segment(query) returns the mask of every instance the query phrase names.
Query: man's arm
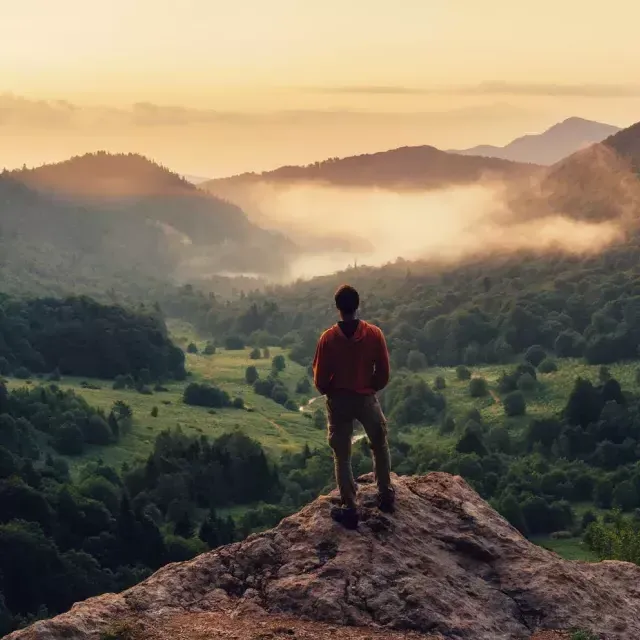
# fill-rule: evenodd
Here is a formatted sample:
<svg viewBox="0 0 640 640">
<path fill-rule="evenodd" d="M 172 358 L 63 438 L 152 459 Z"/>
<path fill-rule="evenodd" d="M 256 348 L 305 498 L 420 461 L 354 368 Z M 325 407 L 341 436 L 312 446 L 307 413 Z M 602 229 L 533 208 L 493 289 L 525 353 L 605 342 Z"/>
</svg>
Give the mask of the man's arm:
<svg viewBox="0 0 640 640">
<path fill-rule="evenodd" d="M 324 396 L 329 392 L 332 375 L 331 364 L 327 347 L 326 340 L 323 334 L 320 338 L 317 345 L 313 363 L 314 383 L 319 392 Z"/>
<path fill-rule="evenodd" d="M 389 354 L 386 342 L 382 331 L 379 331 L 379 340 L 378 351 L 376 360 L 372 386 L 376 392 L 385 388 L 389 382 L 390 372 Z"/>
</svg>

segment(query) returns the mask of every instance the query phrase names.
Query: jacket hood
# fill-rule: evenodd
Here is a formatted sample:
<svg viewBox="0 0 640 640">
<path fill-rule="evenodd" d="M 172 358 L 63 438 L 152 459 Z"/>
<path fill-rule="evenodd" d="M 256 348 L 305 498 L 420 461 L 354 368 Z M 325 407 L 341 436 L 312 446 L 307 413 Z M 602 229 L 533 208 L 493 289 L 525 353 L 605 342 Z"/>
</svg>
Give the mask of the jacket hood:
<svg viewBox="0 0 640 640">
<path fill-rule="evenodd" d="M 363 320 L 359 320 L 355 333 L 351 337 L 347 337 L 337 323 L 332 329 L 336 337 L 340 338 L 349 342 L 358 342 L 362 340 L 371 330 L 371 326 L 367 322 Z"/>
</svg>

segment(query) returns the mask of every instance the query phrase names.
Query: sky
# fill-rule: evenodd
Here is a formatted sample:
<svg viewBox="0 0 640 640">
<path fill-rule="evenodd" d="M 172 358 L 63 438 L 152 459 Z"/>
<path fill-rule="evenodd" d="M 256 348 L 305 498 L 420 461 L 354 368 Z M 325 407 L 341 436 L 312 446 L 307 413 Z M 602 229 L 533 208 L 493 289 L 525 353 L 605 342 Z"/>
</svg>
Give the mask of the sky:
<svg viewBox="0 0 640 640">
<path fill-rule="evenodd" d="M 617 0 L 543 0 L 514 2 L 510 0 L 325 0 L 319 3 L 300 0 L 55 0 L 0 0 L 0 166 L 32 165 L 99 148 L 140 151 L 184 172 L 214 176 L 412 144 L 433 144 L 442 148 L 473 146 L 480 143 L 503 144 L 518 135 L 539 131 L 564 118 L 575 115 L 624 126 L 634 122 L 640 112 L 640 2 Z"/>
</svg>

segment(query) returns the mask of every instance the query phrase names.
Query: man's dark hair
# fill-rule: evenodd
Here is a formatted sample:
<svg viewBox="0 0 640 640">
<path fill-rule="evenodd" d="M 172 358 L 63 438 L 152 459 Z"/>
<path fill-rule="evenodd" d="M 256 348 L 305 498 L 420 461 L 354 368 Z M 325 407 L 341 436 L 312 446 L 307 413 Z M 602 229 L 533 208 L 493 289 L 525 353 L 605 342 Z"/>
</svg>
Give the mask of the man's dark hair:
<svg viewBox="0 0 640 640">
<path fill-rule="evenodd" d="M 359 306 L 360 300 L 358 292 L 351 286 L 347 285 L 343 285 L 335 292 L 335 303 L 338 310 L 344 314 L 354 314 Z"/>
</svg>

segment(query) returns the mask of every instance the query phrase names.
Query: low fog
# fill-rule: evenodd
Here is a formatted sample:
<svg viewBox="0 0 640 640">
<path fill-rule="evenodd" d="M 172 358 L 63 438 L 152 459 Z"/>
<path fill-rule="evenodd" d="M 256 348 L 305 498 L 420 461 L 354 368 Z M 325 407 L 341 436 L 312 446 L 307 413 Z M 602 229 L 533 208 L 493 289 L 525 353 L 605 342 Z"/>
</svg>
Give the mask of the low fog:
<svg viewBox="0 0 640 640">
<path fill-rule="evenodd" d="M 507 205 L 506 188 L 499 182 L 429 191 L 392 192 L 373 188 L 342 188 L 315 184 L 280 186 L 263 183 L 243 188 L 242 202 L 237 200 L 260 225 L 284 232 L 302 247 L 303 252 L 291 265 L 287 279 L 307 278 L 340 270 L 354 264 L 381 265 L 401 257 L 407 260 L 430 259 L 442 262 L 452 262 L 478 254 L 559 249 L 574 253 L 598 252 L 621 237 L 624 230 L 621 221 L 582 222 L 556 211 L 539 211 L 534 219 L 516 216 Z"/>
</svg>

